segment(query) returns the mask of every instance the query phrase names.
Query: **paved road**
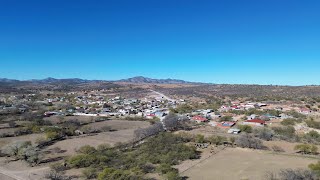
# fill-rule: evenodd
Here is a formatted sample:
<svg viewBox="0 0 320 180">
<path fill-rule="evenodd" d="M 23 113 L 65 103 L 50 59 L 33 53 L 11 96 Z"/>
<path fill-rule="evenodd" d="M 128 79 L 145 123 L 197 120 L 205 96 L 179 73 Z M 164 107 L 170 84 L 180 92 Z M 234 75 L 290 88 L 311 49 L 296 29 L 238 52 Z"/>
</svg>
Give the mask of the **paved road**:
<svg viewBox="0 0 320 180">
<path fill-rule="evenodd" d="M 174 102 L 175 100 L 170 98 L 162 93 L 152 90 L 149 90 L 152 92 L 157 94 L 167 100 L 170 101 Z"/>
</svg>

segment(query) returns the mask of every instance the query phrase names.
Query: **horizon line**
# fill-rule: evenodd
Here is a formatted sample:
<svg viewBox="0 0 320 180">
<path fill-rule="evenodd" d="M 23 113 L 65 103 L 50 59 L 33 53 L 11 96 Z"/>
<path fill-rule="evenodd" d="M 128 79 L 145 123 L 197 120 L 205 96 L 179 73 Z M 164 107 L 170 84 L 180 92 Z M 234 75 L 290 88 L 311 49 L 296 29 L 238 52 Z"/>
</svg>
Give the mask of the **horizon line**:
<svg viewBox="0 0 320 180">
<path fill-rule="evenodd" d="M 191 81 L 182 79 L 172 78 L 154 78 L 138 75 L 139 76 L 135 76 L 119 79 L 95 79 L 87 78 L 71 77 L 57 78 L 53 77 L 39 78 L 26 79 L 14 78 L 6 78 L 0 77 L 0 79 L 12 80 L 19 81 L 33 81 L 50 79 L 63 80 L 73 79 L 77 79 L 91 81 L 102 81 L 115 82 L 129 79 L 139 77 L 147 78 L 157 80 L 175 80 L 184 81 L 187 83 L 201 84 L 222 85 L 249 85 L 268 86 L 288 86 L 292 87 L 311 86 L 320 86 L 320 84 L 306 84 L 302 85 L 302 84 L 297 85 L 283 84 L 269 84 L 249 83 L 221 83 L 207 82 L 203 82 Z M 157 83 L 152 83 L 155 84 Z"/>
</svg>

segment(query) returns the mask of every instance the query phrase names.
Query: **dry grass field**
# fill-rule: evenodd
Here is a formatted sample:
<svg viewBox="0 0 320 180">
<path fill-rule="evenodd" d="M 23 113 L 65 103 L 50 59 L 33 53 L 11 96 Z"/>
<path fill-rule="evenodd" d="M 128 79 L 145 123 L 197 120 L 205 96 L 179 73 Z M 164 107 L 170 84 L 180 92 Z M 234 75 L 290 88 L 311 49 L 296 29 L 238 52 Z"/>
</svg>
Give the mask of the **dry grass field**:
<svg viewBox="0 0 320 180">
<path fill-rule="evenodd" d="M 88 145 L 95 147 L 102 144 L 108 144 L 113 145 L 120 142 L 124 143 L 129 141 L 132 140 L 133 136 L 134 129 L 130 129 L 128 130 L 121 130 L 113 132 L 105 132 L 97 134 L 98 135 L 79 137 L 73 138 L 61 141 L 58 142 L 53 145 L 48 147 L 47 149 L 62 148 L 60 149 L 66 152 L 64 153 L 59 155 L 74 155 L 76 150 L 83 146 Z"/>
<path fill-rule="evenodd" d="M 281 169 L 292 168 L 290 169 L 306 168 L 311 163 L 315 163 L 319 160 L 310 158 L 302 157 L 291 155 L 287 155 L 273 154 L 269 152 L 265 151 L 256 151 L 247 149 L 235 148 L 229 148 L 224 150 L 202 162 L 182 173 L 183 176 L 187 176 L 191 180 L 210 180 L 214 179 L 225 180 L 240 180 L 244 179 L 253 180 L 263 180 L 266 172 L 276 172 Z M 190 162 L 186 161 L 179 166 L 181 167 L 186 166 Z"/>
<path fill-rule="evenodd" d="M 32 134 L 28 135 L 24 135 L 22 136 L 12 137 L 0 138 L 0 147 L 4 147 L 4 146 L 12 143 L 18 141 L 31 141 L 32 143 L 36 143 L 35 142 L 38 138 L 45 137 L 45 135 L 43 134 Z"/>
</svg>

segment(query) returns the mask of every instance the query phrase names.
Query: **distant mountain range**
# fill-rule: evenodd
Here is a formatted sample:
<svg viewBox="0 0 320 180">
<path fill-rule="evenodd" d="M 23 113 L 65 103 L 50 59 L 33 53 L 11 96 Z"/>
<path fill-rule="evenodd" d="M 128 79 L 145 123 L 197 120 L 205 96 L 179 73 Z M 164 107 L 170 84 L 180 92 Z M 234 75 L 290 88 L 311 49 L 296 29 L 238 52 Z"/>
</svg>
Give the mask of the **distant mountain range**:
<svg viewBox="0 0 320 180">
<path fill-rule="evenodd" d="M 137 84 L 143 83 L 144 84 L 204 84 L 202 83 L 188 82 L 188 81 L 173 79 L 154 79 L 141 76 L 137 76 L 137 77 L 113 81 L 103 80 L 88 80 L 76 78 L 62 79 L 58 79 L 52 78 L 50 77 L 45 79 L 41 79 L 23 80 L 24 81 L 16 80 L 12 79 L 0 78 L 0 83 L 10 83 L 8 84 L 17 83 L 23 83 L 42 84 L 60 84 L 58 83 L 66 84 L 70 84 L 68 85 L 74 84 L 95 83 L 100 83 L 105 82 L 114 83 L 121 82 Z"/>
<path fill-rule="evenodd" d="M 200 83 L 184 81 L 185 80 L 171 79 L 154 79 L 141 76 L 125 79 L 123 79 L 115 82 L 120 82 L 133 83 L 137 84 L 141 83 L 152 84 L 200 84 Z"/>
</svg>

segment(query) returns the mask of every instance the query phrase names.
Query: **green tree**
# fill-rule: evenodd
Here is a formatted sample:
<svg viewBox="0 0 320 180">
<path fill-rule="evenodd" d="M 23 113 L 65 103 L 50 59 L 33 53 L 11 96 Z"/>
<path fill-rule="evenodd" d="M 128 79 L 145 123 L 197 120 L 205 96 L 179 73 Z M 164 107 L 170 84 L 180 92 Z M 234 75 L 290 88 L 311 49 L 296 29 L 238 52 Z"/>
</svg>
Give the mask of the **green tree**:
<svg viewBox="0 0 320 180">
<path fill-rule="evenodd" d="M 320 177 L 320 161 L 316 162 L 318 163 L 312 164 L 311 164 L 308 166 L 310 170 L 311 169 L 315 174 L 317 174 L 318 177 Z"/>
<path fill-rule="evenodd" d="M 250 133 L 252 133 L 253 128 L 251 126 L 247 125 L 238 125 L 238 129 L 239 128 L 241 132 Z"/>
<path fill-rule="evenodd" d="M 201 134 L 197 134 L 195 138 L 195 142 L 198 143 L 205 143 L 205 137 L 202 135 Z"/>
</svg>

